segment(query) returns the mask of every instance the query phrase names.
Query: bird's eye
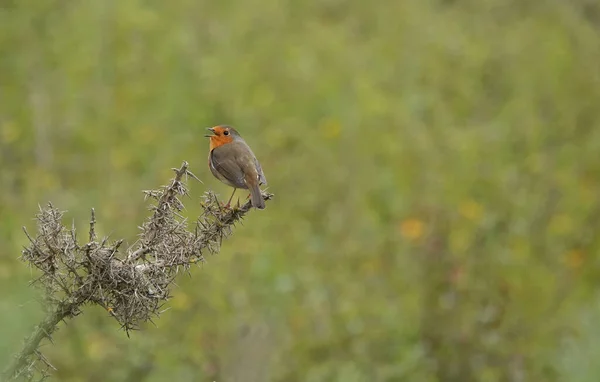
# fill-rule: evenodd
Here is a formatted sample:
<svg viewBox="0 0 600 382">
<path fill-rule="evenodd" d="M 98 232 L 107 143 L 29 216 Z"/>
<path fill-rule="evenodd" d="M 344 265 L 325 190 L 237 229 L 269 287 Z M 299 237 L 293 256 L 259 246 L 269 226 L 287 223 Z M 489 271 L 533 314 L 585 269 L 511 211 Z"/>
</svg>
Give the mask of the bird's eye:
<svg viewBox="0 0 600 382">
<path fill-rule="evenodd" d="M 222 133 L 226 136 L 229 135 L 229 131 L 227 130 L 226 130 Z"/>
</svg>

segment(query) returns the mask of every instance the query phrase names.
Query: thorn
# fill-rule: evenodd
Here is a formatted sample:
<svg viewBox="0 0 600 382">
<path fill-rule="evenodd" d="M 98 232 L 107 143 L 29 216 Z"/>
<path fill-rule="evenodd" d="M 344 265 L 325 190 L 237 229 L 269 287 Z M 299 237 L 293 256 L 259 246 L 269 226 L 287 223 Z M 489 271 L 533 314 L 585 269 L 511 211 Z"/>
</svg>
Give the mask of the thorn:
<svg viewBox="0 0 600 382">
<path fill-rule="evenodd" d="M 186 174 L 193 178 L 194 179 L 198 181 L 202 184 L 204 183 L 195 175 L 190 171 L 188 170 L 186 170 Z"/>
</svg>

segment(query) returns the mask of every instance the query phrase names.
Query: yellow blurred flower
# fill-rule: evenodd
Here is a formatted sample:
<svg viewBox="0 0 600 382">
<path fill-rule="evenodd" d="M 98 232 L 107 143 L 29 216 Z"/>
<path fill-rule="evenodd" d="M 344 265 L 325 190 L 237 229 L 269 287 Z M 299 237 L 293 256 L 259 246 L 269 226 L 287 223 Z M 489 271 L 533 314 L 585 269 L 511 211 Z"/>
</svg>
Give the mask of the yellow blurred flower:
<svg viewBox="0 0 600 382">
<path fill-rule="evenodd" d="M 336 139 L 341 135 L 342 127 L 340 123 L 337 119 L 328 119 L 323 121 L 320 126 L 322 133 L 325 138 L 332 139 Z"/>
<path fill-rule="evenodd" d="M 361 263 L 360 268 L 362 272 L 363 273 L 368 276 L 374 275 L 378 273 L 381 268 L 381 259 L 378 257 L 365 257 L 365 261 Z"/>
<path fill-rule="evenodd" d="M 575 249 L 566 253 L 564 260 L 567 267 L 574 269 L 578 269 L 579 268 L 583 265 L 585 258 L 584 253 L 580 250 Z"/>
<path fill-rule="evenodd" d="M 289 319 L 289 323 L 292 328 L 292 330 L 296 331 L 300 331 L 306 327 L 306 320 L 304 316 L 300 314 L 293 314 Z"/>
<path fill-rule="evenodd" d="M 579 186 L 579 190 L 580 200 L 584 203 L 592 203 L 596 200 L 597 194 L 596 190 L 597 188 L 595 182 L 589 179 L 584 179 L 580 181 Z"/>
<path fill-rule="evenodd" d="M 510 254 L 513 260 L 518 261 L 524 261 L 528 259 L 530 255 L 531 251 L 531 245 L 529 239 L 530 238 L 520 237 L 515 239 L 509 245 L 510 250 Z"/>
<path fill-rule="evenodd" d="M 465 218 L 472 221 L 478 221 L 483 215 L 484 211 L 483 206 L 473 200 L 469 200 L 464 202 L 459 205 L 459 213 Z"/>
<path fill-rule="evenodd" d="M 3 123 L 0 130 L 0 135 L 2 142 L 7 143 L 11 143 L 17 140 L 20 136 L 20 129 L 15 123 L 11 121 L 6 121 L 8 122 Z"/>
<path fill-rule="evenodd" d="M 571 232 L 573 228 L 573 223 L 571 218 L 568 215 L 563 214 L 557 215 L 552 218 L 549 225 L 549 229 L 552 234 L 566 234 Z"/>
<path fill-rule="evenodd" d="M 424 222 L 418 219 L 414 218 L 410 218 L 401 222 L 400 227 L 400 232 L 402 236 L 406 239 L 412 240 L 416 240 L 422 237 L 424 232 L 425 226 Z"/>
</svg>

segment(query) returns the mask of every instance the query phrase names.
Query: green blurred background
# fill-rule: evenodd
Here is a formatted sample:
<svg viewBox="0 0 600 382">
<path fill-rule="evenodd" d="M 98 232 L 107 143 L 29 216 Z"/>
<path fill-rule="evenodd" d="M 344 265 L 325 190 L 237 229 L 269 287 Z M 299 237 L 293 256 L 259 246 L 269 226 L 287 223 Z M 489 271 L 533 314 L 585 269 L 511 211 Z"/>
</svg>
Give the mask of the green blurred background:
<svg viewBox="0 0 600 382">
<path fill-rule="evenodd" d="M 286 0 L 240 1 L 145 0 L 63 1 L 5 0 L 0 7 L 0 361 L 3 365 L 43 314 L 39 292 L 27 284 L 37 274 L 17 259 L 26 240 L 20 226 L 35 230 L 32 218 L 40 205 L 52 200 L 85 233 L 90 207 L 96 207 L 100 234 L 133 242 L 142 219 L 148 214 L 141 191 L 165 184 L 184 159 L 205 183 L 192 182 L 187 214 L 196 216 L 201 193 L 212 188 L 226 198 L 231 190 L 214 179 L 207 168 L 206 126 L 224 123 L 235 126 L 257 154 L 275 197 L 264 211 L 253 211 L 209 263 L 180 278 L 168 312 L 129 339 L 107 312 L 93 306 L 61 328 L 43 352 L 57 368 L 55 381 L 424 381 L 600 381 L 600 299 L 596 288 L 600 275 L 597 230 L 600 219 L 600 6 L 594 1 L 509 0 L 303 1 Z"/>
</svg>

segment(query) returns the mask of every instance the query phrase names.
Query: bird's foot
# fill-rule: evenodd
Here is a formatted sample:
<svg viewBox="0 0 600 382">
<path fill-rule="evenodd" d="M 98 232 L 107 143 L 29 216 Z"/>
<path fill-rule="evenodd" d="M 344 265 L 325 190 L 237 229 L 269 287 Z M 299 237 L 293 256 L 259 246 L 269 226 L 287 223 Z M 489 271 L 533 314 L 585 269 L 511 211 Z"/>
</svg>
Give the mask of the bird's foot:
<svg viewBox="0 0 600 382">
<path fill-rule="evenodd" d="M 238 199 L 236 204 L 226 203 L 221 202 L 220 204 L 222 208 L 228 210 L 232 210 L 239 209 L 240 207 L 239 199 Z"/>
</svg>

